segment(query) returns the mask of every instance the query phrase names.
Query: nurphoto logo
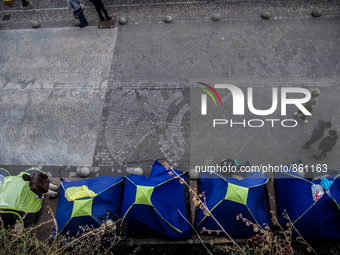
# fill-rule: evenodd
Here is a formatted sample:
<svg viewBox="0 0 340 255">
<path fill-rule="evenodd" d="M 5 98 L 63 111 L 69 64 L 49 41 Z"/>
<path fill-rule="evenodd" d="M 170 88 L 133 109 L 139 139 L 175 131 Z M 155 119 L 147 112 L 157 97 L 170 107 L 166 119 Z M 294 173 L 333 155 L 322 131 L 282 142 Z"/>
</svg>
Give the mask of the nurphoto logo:
<svg viewBox="0 0 340 255">
<path fill-rule="evenodd" d="M 254 106 L 254 95 L 252 87 L 247 87 L 247 106 L 249 111 L 253 114 L 259 116 L 268 116 L 274 113 L 277 110 L 280 100 L 280 111 L 281 116 L 286 116 L 287 112 L 287 105 L 295 105 L 304 115 L 310 115 L 312 114 L 302 105 L 309 101 L 311 97 L 310 91 L 304 88 L 292 87 L 283 87 L 281 88 L 273 87 L 271 92 L 264 96 L 271 99 L 271 107 L 268 109 L 256 109 Z M 231 93 L 233 103 L 232 106 L 232 116 L 240 116 L 245 115 L 245 96 L 242 90 L 235 85 L 227 84 L 214 84 L 213 86 L 200 82 L 196 83 L 203 85 L 204 88 L 198 87 L 206 93 L 201 94 L 201 115 L 207 115 L 208 113 L 207 95 L 209 95 L 212 99 L 216 107 L 218 105 L 214 96 L 215 95 L 219 101 L 221 107 L 224 107 L 222 101 L 220 94 L 218 93 L 216 89 L 220 91 L 227 90 Z M 253 127 L 262 127 L 266 122 L 270 123 L 273 128 L 276 122 L 280 122 L 282 127 L 294 127 L 297 125 L 297 121 L 293 119 L 257 119 L 252 119 L 248 120 L 244 119 L 240 121 L 231 119 L 229 120 L 221 118 L 213 120 L 213 127 L 220 125 L 224 125 L 229 123 L 231 127 L 238 125 Z M 291 95 L 300 96 L 299 98 L 292 98 Z M 279 101 L 279 90 L 280 92 L 280 99 Z M 224 110 L 228 111 L 231 109 L 226 109 Z"/>
</svg>

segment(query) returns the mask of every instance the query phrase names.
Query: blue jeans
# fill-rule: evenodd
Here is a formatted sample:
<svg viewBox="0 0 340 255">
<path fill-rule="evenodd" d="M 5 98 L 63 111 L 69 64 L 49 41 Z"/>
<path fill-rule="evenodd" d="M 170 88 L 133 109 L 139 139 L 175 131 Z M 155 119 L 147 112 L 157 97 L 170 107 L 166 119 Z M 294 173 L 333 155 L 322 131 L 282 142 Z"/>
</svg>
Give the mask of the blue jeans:
<svg viewBox="0 0 340 255">
<path fill-rule="evenodd" d="M 77 9 L 79 10 L 74 11 L 78 18 L 80 22 L 82 27 L 86 26 L 87 24 L 88 26 L 88 22 L 85 17 L 83 13 L 82 8 Z"/>
</svg>

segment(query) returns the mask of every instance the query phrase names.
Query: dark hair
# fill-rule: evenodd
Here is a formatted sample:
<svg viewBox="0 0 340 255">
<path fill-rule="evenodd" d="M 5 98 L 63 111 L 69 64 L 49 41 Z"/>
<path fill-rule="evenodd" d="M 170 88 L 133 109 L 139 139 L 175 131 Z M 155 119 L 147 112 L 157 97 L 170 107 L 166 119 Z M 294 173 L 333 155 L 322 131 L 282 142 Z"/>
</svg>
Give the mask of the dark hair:
<svg viewBox="0 0 340 255">
<path fill-rule="evenodd" d="M 32 180 L 31 179 L 30 175 L 28 174 L 23 174 L 22 176 L 23 180 L 28 181 Z"/>
<path fill-rule="evenodd" d="M 334 130 L 330 130 L 329 133 L 329 135 L 333 137 L 337 135 L 336 131 Z"/>
<path fill-rule="evenodd" d="M 325 122 L 325 126 L 328 130 L 329 127 L 330 129 L 332 125 L 331 122 Z"/>
</svg>

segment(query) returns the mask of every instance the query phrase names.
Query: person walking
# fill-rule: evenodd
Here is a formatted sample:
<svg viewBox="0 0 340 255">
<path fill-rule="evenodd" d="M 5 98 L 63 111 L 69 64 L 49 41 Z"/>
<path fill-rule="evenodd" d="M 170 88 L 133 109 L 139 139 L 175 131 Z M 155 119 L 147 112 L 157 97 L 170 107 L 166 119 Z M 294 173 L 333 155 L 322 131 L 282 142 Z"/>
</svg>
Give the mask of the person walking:
<svg viewBox="0 0 340 255">
<path fill-rule="evenodd" d="M 310 149 L 312 144 L 323 137 L 325 129 L 327 129 L 331 128 L 331 122 L 326 122 L 325 120 L 321 119 L 320 119 L 313 129 L 312 134 L 309 140 L 302 145 L 302 148 L 309 149 Z"/>
<path fill-rule="evenodd" d="M 319 145 L 319 152 L 318 150 L 317 154 L 312 154 L 312 156 L 316 159 L 320 159 L 323 157 L 327 157 L 327 152 L 330 152 L 335 145 L 338 138 L 337 134 L 335 130 L 330 130 L 328 133 L 327 137 L 326 137 L 322 139 L 320 144 Z"/>
<path fill-rule="evenodd" d="M 310 113 L 317 105 L 317 98 L 320 94 L 320 90 L 316 88 L 312 89 L 310 89 L 311 95 L 311 97 L 309 101 L 303 104 L 303 105 Z M 299 120 L 304 123 L 308 123 L 308 121 L 305 114 L 304 115 L 300 109 L 299 111 L 294 113 L 295 116 L 299 116 Z"/>
<path fill-rule="evenodd" d="M 90 0 L 93 4 L 94 5 L 97 12 L 99 16 L 101 21 L 104 21 L 104 18 L 101 12 L 103 12 L 105 16 L 108 21 L 111 20 L 112 17 L 109 16 L 106 10 L 104 5 L 101 0 Z"/>
<path fill-rule="evenodd" d="M 69 9 L 74 11 L 74 13 L 78 18 L 81 24 L 79 27 L 82 28 L 88 25 L 88 22 L 85 17 L 82 9 L 83 5 L 81 1 L 82 0 L 67 0 L 67 2 Z"/>
</svg>

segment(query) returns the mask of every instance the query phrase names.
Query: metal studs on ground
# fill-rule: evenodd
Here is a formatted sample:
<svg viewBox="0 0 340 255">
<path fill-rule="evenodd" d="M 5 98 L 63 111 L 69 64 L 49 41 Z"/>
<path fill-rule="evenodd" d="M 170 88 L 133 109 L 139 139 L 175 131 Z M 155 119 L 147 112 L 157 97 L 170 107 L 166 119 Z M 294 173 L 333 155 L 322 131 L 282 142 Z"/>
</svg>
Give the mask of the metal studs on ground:
<svg viewBox="0 0 340 255">
<path fill-rule="evenodd" d="M 37 21 L 32 21 L 31 25 L 33 29 L 34 28 L 39 28 L 41 26 L 41 22 Z"/>
<path fill-rule="evenodd" d="M 313 9 L 315 10 L 312 10 L 311 15 L 314 17 L 321 17 L 322 15 L 322 14 L 321 10 L 317 9 Z"/>
<path fill-rule="evenodd" d="M 89 167 L 80 167 L 77 169 L 77 173 L 80 177 L 84 178 L 88 177 L 91 171 L 90 171 Z"/>
<path fill-rule="evenodd" d="M 128 19 L 125 17 L 120 17 L 118 22 L 119 22 L 120 25 L 124 25 L 128 23 Z"/>
<path fill-rule="evenodd" d="M 213 16 L 211 17 L 213 21 L 220 21 L 221 19 L 221 15 L 219 13 L 215 13 L 211 15 Z"/>
<path fill-rule="evenodd" d="M 271 17 L 270 13 L 266 12 L 262 13 L 261 14 L 261 18 L 264 19 L 270 19 Z"/>
<path fill-rule="evenodd" d="M 126 170 L 126 172 L 130 173 L 128 174 L 143 175 L 144 173 L 144 172 L 142 168 L 138 167 L 127 167 Z"/>
<path fill-rule="evenodd" d="M 199 178 L 200 178 L 200 172 L 196 169 L 192 169 L 189 171 L 189 175 L 190 179 L 195 180 Z"/>
<path fill-rule="evenodd" d="M 171 23 L 173 21 L 173 17 L 169 15 L 168 15 L 164 17 L 164 22 L 167 23 Z"/>
</svg>

